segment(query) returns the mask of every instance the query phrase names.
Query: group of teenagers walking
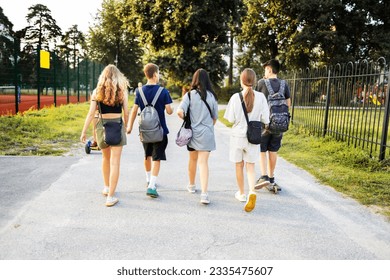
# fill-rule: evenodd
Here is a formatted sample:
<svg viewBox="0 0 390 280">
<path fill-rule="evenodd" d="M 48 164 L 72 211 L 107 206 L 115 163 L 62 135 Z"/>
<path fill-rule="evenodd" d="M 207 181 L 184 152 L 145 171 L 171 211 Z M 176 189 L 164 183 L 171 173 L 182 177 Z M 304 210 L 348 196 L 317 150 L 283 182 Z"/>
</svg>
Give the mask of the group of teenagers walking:
<svg viewBox="0 0 390 280">
<path fill-rule="evenodd" d="M 127 144 L 126 135 L 132 133 L 135 119 L 140 111 L 153 102 L 158 115 L 163 132 L 162 141 L 151 143 L 143 143 L 144 153 L 144 166 L 147 189 L 146 194 L 153 198 L 158 197 L 156 183 L 160 170 L 160 162 L 166 160 L 166 150 L 168 143 L 167 135 L 169 131 L 166 123 L 165 112 L 169 115 L 173 114 L 172 100 L 168 90 L 159 86 L 159 67 L 151 62 L 143 66 L 147 83 L 135 90 L 135 101 L 130 112 L 128 106 L 128 91 L 129 83 L 127 79 L 114 64 L 106 66 L 99 77 L 96 89 L 92 92 L 89 112 L 85 120 L 80 139 L 84 144 L 87 139 L 86 132 L 92 121 L 96 120 L 96 141 L 102 152 L 102 170 L 104 185 L 102 193 L 107 196 L 105 205 L 109 207 L 114 205 L 119 201 L 115 194 L 119 176 L 121 155 L 123 146 Z M 233 124 L 231 131 L 229 149 L 229 160 L 235 164 L 236 176 L 238 189 L 234 197 L 241 202 L 245 202 L 244 211 L 249 212 L 255 208 L 256 202 L 256 191 L 264 187 L 275 193 L 281 190 L 275 181 L 274 175 L 278 151 L 281 146 L 283 133 L 273 133 L 267 128 L 270 121 L 270 111 L 267 100 L 270 91 L 278 92 L 283 84 L 283 94 L 287 105 L 290 106 L 290 92 L 288 86 L 284 86 L 285 82 L 277 77 L 280 66 L 278 60 L 272 59 L 263 64 L 265 72 L 264 78 L 257 82 L 255 72 L 247 67 L 240 75 L 240 80 L 242 91 L 232 95 L 226 108 L 224 118 Z M 184 119 L 189 108 L 189 117 L 191 122 L 192 136 L 186 147 L 189 152 L 187 191 L 191 193 L 198 192 L 195 184 L 197 167 L 199 168 L 200 184 L 200 202 L 206 205 L 210 203 L 208 191 L 209 168 L 208 163 L 210 152 L 216 149 L 214 126 L 218 118 L 218 109 L 217 96 L 212 87 L 207 71 L 199 68 L 193 75 L 189 91 L 183 96 L 177 111 L 178 117 Z M 121 139 L 119 143 L 114 145 L 107 144 L 104 138 L 104 125 L 106 121 L 121 123 Z M 260 145 L 249 143 L 247 135 L 248 121 L 260 121 L 263 125 Z M 261 177 L 256 181 L 255 163 L 260 157 L 260 165 Z M 244 184 L 244 166 L 246 170 L 249 189 L 246 195 Z M 95 111 L 99 112 L 97 119 Z"/>
</svg>

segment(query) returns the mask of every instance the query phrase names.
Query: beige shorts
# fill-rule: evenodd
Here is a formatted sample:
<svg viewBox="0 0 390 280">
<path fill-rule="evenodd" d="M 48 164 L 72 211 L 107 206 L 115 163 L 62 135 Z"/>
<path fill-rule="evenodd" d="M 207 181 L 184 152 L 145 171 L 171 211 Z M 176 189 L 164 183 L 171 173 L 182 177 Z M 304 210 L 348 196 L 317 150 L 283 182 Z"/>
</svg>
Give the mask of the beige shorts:
<svg viewBox="0 0 390 280">
<path fill-rule="evenodd" d="M 259 160 L 260 152 L 260 146 L 249 143 L 246 137 L 242 137 L 230 136 L 229 155 L 229 160 L 232 162 L 237 163 L 243 161 L 250 163 L 254 163 Z"/>
<path fill-rule="evenodd" d="M 103 131 L 102 119 L 100 117 L 96 125 L 97 141 L 97 143 L 100 149 L 103 149 L 109 147 L 110 145 L 108 145 L 104 142 Z M 121 142 L 117 145 L 111 145 L 113 146 L 123 146 L 127 144 L 126 131 L 126 130 L 123 120 L 122 123 L 122 138 Z M 121 120 L 121 118 L 116 118 L 114 119 L 110 119 L 110 121 L 115 121 L 119 123 Z"/>
</svg>

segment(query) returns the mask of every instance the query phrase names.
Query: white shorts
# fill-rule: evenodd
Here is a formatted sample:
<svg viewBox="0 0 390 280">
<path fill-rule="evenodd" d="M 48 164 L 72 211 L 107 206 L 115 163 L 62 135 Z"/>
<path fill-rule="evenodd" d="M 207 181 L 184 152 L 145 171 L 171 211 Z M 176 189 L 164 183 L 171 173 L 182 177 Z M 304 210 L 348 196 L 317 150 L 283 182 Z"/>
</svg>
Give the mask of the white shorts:
<svg viewBox="0 0 390 280">
<path fill-rule="evenodd" d="M 229 159 L 230 161 L 235 163 L 243 161 L 250 163 L 254 163 L 259 160 L 260 152 L 260 146 L 249 143 L 246 137 L 242 137 L 230 136 Z"/>
</svg>

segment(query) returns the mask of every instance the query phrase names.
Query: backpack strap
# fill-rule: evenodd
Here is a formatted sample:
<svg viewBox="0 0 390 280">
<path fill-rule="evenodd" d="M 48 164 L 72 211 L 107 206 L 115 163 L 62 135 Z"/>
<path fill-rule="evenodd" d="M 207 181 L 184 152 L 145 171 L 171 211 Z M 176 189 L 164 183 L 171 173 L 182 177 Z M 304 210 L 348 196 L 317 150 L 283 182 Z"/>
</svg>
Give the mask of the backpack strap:
<svg viewBox="0 0 390 280">
<path fill-rule="evenodd" d="M 146 106 L 148 106 L 152 105 L 154 107 L 157 101 L 157 100 L 161 93 L 164 88 L 160 86 L 154 98 L 151 103 L 151 104 L 148 103 L 146 99 L 145 95 L 142 89 L 142 87 L 139 88 L 139 92 L 142 100 L 146 108 Z"/>
<path fill-rule="evenodd" d="M 265 83 L 266 86 L 269 94 L 270 95 L 274 94 L 274 92 L 270 83 L 269 79 L 264 79 Z"/>
<path fill-rule="evenodd" d="M 204 100 L 201 96 L 200 92 L 197 90 L 196 90 L 200 96 L 202 101 L 204 102 L 209 112 L 212 119 L 213 119 L 212 112 L 210 107 L 206 100 Z"/>
<path fill-rule="evenodd" d="M 269 80 L 270 79 L 264 79 L 265 83 L 266 86 L 269 93 L 268 98 L 271 95 L 275 94 L 274 90 L 273 89 Z M 285 86 L 285 80 L 280 80 L 280 85 L 279 90 L 278 92 L 280 97 L 286 97 L 284 96 Z"/>
<path fill-rule="evenodd" d="M 148 105 L 149 105 L 147 101 L 144 93 L 142 89 L 142 87 L 138 88 L 141 98 L 145 107 Z"/>
<path fill-rule="evenodd" d="M 249 124 L 249 120 L 245 104 L 243 98 L 243 96 L 241 92 L 239 92 L 239 96 L 241 101 L 241 104 L 243 109 L 247 124 Z"/>
<path fill-rule="evenodd" d="M 155 95 L 154 99 L 152 101 L 151 105 L 154 107 L 157 101 L 157 100 L 161 93 L 164 88 L 160 86 Z"/>
</svg>

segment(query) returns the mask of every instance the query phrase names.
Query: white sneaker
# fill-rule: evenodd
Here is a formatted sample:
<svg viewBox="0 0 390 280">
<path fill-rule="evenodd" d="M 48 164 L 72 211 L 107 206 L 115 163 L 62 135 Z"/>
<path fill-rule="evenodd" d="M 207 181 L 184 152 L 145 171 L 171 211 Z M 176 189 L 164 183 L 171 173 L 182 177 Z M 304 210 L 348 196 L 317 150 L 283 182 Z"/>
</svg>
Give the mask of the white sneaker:
<svg viewBox="0 0 390 280">
<path fill-rule="evenodd" d="M 108 207 L 114 206 L 119 200 L 115 197 L 107 196 L 106 203 L 104 204 Z"/>
<path fill-rule="evenodd" d="M 235 198 L 241 202 L 246 202 L 247 199 L 245 194 L 241 194 L 240 191 L 237 191 L 235 194 Z"/>
<path fill-rule="evenodd" d="M 201 193 L 201 196 L 200 203 L 205 204 L 209 204 L 210 202 L 208 195 L 208 193 Z"/>
<path fill-rule="evenodd" d="M 109 194 L 109 188 L 108 187 L 104 187 L 103 191 L 102 189 L 102 193 L 105 197 L 106 196 Z"/>
<path fill-rule="evenodd" d="M 193 185 L 188 184 L 187 187 L 188 192 L 193 193 L 197 192 L 196 191 L 196 187 L 197 186 Z"/>
</svg>

